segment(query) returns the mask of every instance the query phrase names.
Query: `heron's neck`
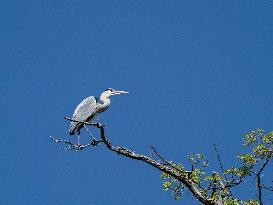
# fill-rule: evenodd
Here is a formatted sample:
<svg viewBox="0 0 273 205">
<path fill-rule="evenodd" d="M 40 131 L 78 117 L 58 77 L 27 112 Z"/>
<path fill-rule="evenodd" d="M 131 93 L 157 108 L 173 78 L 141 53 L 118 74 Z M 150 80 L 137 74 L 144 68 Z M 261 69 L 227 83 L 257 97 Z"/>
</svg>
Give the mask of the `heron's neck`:
<svg viewBox="0 0 273 205">
<path fill-rule="evenodd" d="M 97 104 L 98 112 L 103 112 L 109 107 L 111 102 L 109 98 L 102 95 L 101 97 L 100 95 L 100 101 L 103 103 L 99 103 L 99 101 Z"/>
</svg>

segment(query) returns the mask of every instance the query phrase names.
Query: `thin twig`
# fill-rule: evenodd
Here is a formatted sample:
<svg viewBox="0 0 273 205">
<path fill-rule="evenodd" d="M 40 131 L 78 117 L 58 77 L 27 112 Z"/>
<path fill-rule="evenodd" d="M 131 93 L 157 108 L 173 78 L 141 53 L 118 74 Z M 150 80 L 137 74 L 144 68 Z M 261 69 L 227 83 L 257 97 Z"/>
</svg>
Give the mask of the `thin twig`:
<svg viewBox="0 0 273 205">
<path fill-rule="evenodd" d="M 226 185 L 224 186 L 227 188 L 228 188 L 239 185 L 242 181 L 243 183 L 242 179 L 238 179 L 237 181 L 234 180 Z"/>
<path fill-rule="evenodd" d="M 214 144 L 214 147 L 217 157 L 220 167 L 221 170 L 226 181 L 227 181 L 227 179 L 225 175 L 224 174 L 224 170 L 220 157 L 219 153 L 217 149 L 216 144 Z"/>
<path fill-rule="evenodd" d="M 179 169 L 168 161 L 161 155 L 158 153 L 156 149 L 152 146 L 149 147 L 154 151 L 154 152 L 165 164 L 171 166 L 169 167 L 173 168 L 179 172 L 183 174 L 184 173 L 190 174 L 192 172 L 190 171 L 184 171 Z"/>
<path fill-rule="evenodd" d="M 67 140 L 58 139 L 54 139 L 51 135 L 50 137 L 53 141 L 57 143 L 61 143 L 65 145 L 69 144 L 68 145 L 68 146 L 63 149 L 78 151 L 81 150 L 90 146 L 97 146 L 93 143 L 95 142 L 90 142 L 92 143 L 82 145 L 74 144 L 71 142 Z"/>
<path fill-rule="evenodd" d="M 268 191 L 272 191 L 273 193 L 273 188 L 271 187 L 272 186 L 268 187 L 264 185 L 261 185 L 262 188 L 268 190 Z"/>
</svg>

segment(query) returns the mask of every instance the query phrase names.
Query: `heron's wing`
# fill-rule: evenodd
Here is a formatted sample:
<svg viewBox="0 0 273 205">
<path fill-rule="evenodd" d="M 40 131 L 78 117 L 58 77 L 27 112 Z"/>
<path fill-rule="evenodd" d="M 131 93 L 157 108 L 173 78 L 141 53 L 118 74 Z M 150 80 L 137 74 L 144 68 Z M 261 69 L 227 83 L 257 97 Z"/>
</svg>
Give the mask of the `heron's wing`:
<svg viewBox="0 0 273 205">
<path fill-rule="evenodd" d="M 90 96 L 82 101 L 76 108 L 73 115 L 72 119 L 78 121 L 84 121 L 84 122 L 91 118 L 91 117 L 95 115 L 96 111 L 96 100 L 94 96 Z M 69 130 L 69 132 L 72 136 L 81 124 L 82 126 L 82 123 L 76 122 L 71 122 Z"/>
</svg>

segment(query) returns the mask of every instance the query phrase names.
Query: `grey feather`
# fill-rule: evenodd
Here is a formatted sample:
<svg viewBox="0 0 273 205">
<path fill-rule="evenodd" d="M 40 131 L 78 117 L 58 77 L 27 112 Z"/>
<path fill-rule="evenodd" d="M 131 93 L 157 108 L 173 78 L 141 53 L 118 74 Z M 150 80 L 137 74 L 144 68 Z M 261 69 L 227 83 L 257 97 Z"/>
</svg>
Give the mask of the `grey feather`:
<svg viewBox="0 0 273 205">
<path fill-rule="evenodd" d="M 85 122 L 90 120 L 93 118 L 97 111 L 96 100 L 94 96 L 90 96 L 90 97 L 85 98 L 76 108 L 73 115 L 72 119 L 77 121 L 81 121 Z M 75 122 L 71 122 L 69 130 L 69 134 L 71 135 L 75 134 L 75 132 L 83 126 L 83 123 Z"/>
</svg>

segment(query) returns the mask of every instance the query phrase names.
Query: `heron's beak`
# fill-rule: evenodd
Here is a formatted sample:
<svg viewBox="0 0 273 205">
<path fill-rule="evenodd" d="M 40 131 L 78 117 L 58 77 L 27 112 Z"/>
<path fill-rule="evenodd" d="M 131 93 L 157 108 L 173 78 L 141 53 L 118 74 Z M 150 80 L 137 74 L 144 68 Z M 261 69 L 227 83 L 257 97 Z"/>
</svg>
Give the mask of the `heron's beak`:
<svg viewBox="0 0 273 205">
<path fill-rule="evenodd" d="M 130 93 L 127 91 L 120 91 L 114 90 L 112 94 L 113 95 L 126 94 Z"/>
</svg>

